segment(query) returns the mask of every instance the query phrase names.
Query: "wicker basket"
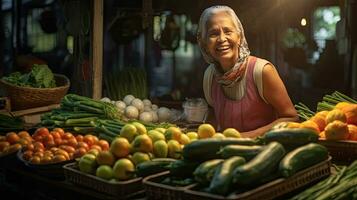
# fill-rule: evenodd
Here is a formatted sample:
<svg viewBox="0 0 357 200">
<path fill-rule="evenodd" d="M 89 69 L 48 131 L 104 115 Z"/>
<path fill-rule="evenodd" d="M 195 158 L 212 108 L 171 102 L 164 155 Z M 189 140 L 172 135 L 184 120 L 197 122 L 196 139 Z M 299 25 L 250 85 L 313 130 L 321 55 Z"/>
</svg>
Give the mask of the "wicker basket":
<svg viewBox="0 0 357 200">
<path fill-rule="evenodd" d="M 332 157 L 332 161 L 335 163 L 344 165 L 348 165 L 352 163 L 353 161 L 357 160 L 357 141 L 350 141 L 346 140 L 342 141 L 320 140 L 319 140 L 318 143 L 326 147 Z"/>
<path fill-rule="evenodd" d="M 165 171 L 160 173 L 149 176 L 145 178 L 144 178 L 143 182 L 145 189 L 146 195 L 148 199 L 167 200 L 184 200 L 183 196 L 184 190 L 192 185 L 192 184 L 187 186 L 177 187 L 159 183 L 167 177 L 169 177 L 170 173 L 169 171 Z"/>
<path fill-rule="evenodd" d="M 214 200 L 223 199 L 238 200 L 242 199 L 247 200 L 268 200 L 280 197 L 289 193 L 293 191 L 301 188 L 319 180 L 330 175 L 331 171 L 331 156 L 329 159 L 310 167 L 298 172 L 294 175 L 288 178 L 280 178 L 262 185 L 254 189 L 241 193 L 234 193 L 228 196 L 222 196 L 204 192 L 198 190 L 200 189 L 198 185 L 191 186 L 184 191 L 184 200 L 205 200 L 210 199 Z"/>
<path fill-rule="evenodd" d="M 143 191 L 142 178 L 136 178 L 125 181 L 119 181 L 113 182 L 102 179 L 93 175 L 84 173 L 79 170 L 76 162 L 70 163 L 63 166 L 64 170 L 64 173 L 66 180 L 75 184 L 88 188 L 90 188 L 96 191 L 101 192 L 108 195 L 116 197 L 116 199 L 127 199 L 137 195 L 144 192 Z"/>
<path fill-rule="evenodd" d="M 10 99 L 11 105 L 12 110 L 20 110 L 37 107 L 45 106 L 59 103 L 64 95 L 66 94 L 68 90 L 70 85 L 70 81 L 66 76 L 58 74 L 54 74 L 55 81 L 58 87 L 52 88 L 41 88 L 23 87 L 17 86 L 0 79 L 0 82 Z"/>
</svg>

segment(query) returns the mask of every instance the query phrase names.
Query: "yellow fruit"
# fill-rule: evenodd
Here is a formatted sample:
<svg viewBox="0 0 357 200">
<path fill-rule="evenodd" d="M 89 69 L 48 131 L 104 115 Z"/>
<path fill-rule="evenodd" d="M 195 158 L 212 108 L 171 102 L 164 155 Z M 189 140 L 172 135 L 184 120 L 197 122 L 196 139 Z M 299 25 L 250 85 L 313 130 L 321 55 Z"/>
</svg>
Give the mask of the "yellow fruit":
<svg viewBox="0 0 357 200">
<path fill-rule="evenodd" d="M 124 137 L 125 138 L 130 142 L 132 142 L 137 135 L 138 134 L 137 132 L 137 128 L 132 124 L 127 124 L 125 125 L 124 125 L 120 132 L 120 137 Z"/>
<path fill-rule="evenodd" d="M 140 135 L 136 137 L 132 143 L 132 152 L 143 152 L 148 153 L 153 151 L 153 144 L 151 138 L 146 134 L 142 135 Z"/>
<path fill-rule="evenodd" d="M 115 162 L 115 158 L 113 154 L 109 151 L 102 151 L 97 155 L 96 160 L 99 166 L 100 165 L 104 165 L 113 166 L 114 162 Z"/>
<path fill-rule="evenodd" d="M 181 137 L 182 132 L 181 132 L 180 128 L 176 127 L 170 127 L 165 131 L 164 136 L 165 134 L 165 138 L 168 142 L 170 140 L 174 140 L 179 141 Z"/>
<path fill-rule="evenodd" d="M 212 137 L 213 138 L 215 138 L 222 139 L 227 137 L 221 133 L 215 133 Z"/>
<path fill-rule="evenodd" d="M 212 137 L 216 132 L 214 127 L 210 124 L 201 124 L 198 128 L 197 134 L 199 139 L 208 138 Z"/>
<path fill-rule="evenodd" d="M 159 127 L 154 129 L 154 130 L 158 131 L 164 134 L 166 130 L 167 129 Z"/>
<path fill-rule="evenodd" d="M 223 135 L 226 137 L 239 138 L 241 137 L 240 132 L 233 128 L 228 128 L 223 131 Z"/>
<path fill-rule="evenodd" d="M 154 143 L 154 145 L 153 149 L 155 157 L 160 158 L 166 158 L 168 154 L 168 144 L 163 140 L 159 140 Z"/>
<path fill-rule="evenodd" d="M 190 143 L 190 138 L 185 134 L 181 134 L 180 141 L 179 139 L 180 144 L 184 144 L 183 145 Z"/>
<path fill-rule="evenodd" d="M 136 127 L 137 131 L 138 134 L 140 135 L 144 134 L 147 134 L 147 130 L 145 126 L 142 124 L 138 122 L 134 122 L 130 123 L 132 124 Z"/>
<path fill-rule="evenodd" d="M 106 180 L 109 180 L 113 178 L 114 177 L 114 173 L 112 168 L 111 167 L 111 166 L 106 165 L 102 165 L 98 167 L 96 171 L 96 176 L 100 178 L 102 178 Z"/>
<path fill-rule="evenodd" d="M 313 130 L 315 133 L 316 134 L 318 135 L 320 133 L 320 129 L 318 125 L 318 124 L 311 120 L 309 120 L 302 122 L 300 125 L 301 128 L 307 128 Z"/>
<path fill-rule="evenodd" d="M 186 134 L 190 139 L 191 141 L 197 139 L 198 139 L 198 134 L 195 132 L 187 132 Z"/>
<path fill-rule="evenodd" d="M 339 109 L 334 109 L 329 112 L 328 113 L 325 119 L 326 120 L 326 124 L 328 124 L 336 120 L 338 120 L 345 123 L 347 122 L 347 119 L 345 113 Z"/>
<path fill-rule="evenodd" d="M 114 165 L 113 169 L 114 177 L 115 178 L 119 180 L 127 180 L 133 177 L 134 177 L 135 169 L 135 168 L 134 164 L 130 160 L 126 158 L 122 158 L 122 159 L 117 160 Z"/>
<path fill-rule="evenodd" d="M 152 140 L 153 144 L 154 143 L 159 140 L 165 140 L 165 138 L 164 134 L 156 130 L 150 130 L 149 132 L 148 130 L 148 135 Z"/>
<path fill-rule="evenodd" d="M 126 157 L 130 152 L 131 145 L 127 139 L 122 137 L 119 137 L 115 139 L 111 142 L 110 148 L 110 152 L 116 156 L 116 157 L 121 158 Z"/>
<path fill-rule="evenodd" d="M 168 157 L 176 159 L 180 159 L 181 157 L 181 153 L 182 151 L 181 146 L 179 142 L 175 140 L 169 140 L 167 144 L 168 146 Z"/>
<path fill-rule="evenodd" d="M 345 140 L 349 138 L 349 132 L 348 125 L 345 123 L 338 120 L 335 120 L 327 125 L 325 128 L 325 136 L 327 140 Z"/>
<path fill-rule="evenodd" d="M 132 155 L 131 159 L 135 165 L 135 166 L 139 164 L 140 163 L 147 161 L 150 161 L 151 160 L 149 154 L 141 152 L 136 152 Z"/>
</svg>

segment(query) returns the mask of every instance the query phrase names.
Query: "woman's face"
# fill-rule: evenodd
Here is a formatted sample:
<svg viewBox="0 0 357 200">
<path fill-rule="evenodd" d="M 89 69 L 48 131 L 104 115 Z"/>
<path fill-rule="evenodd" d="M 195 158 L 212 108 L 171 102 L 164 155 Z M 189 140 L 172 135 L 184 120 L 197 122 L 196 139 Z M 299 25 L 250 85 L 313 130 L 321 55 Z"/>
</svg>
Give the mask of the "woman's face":
<svg viewBox="0 0 357 200">
<path fill-rule="evenodd" d="M 213 15 L 209 20 L 207 26 L 207 37 L 206 45 L 209 53 L 213 58 L 213 59 L 219 63 L 224 71 L 228 71 L 229 69 L 233 67 L 237 60 L 239 55 L 239 51 L 240 37 L 238 32 L 231 18 L 228 14 L 222 12 Z"/>
</svg>

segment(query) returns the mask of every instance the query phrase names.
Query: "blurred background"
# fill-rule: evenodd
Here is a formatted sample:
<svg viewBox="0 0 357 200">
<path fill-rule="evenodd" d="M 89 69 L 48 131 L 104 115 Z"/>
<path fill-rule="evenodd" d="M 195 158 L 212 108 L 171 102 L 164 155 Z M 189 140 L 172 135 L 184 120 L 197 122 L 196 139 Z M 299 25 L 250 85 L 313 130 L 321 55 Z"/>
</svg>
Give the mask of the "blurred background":
<svg viewBox="0 0 357 200">
<path fill-rule="evenodd" d="M 196 32 L 199 16 L 204 9 L 212 5 L 227 5 L 235 10 L 243 25 L 250 50 L 253 55 L 264 58 L 272 62 L 278 70 L 294 103 L 303 102 L 314 109 L 318 100 L 324 95 L 337 90 L 357 98 L 357 0 L 228 0 L 182 0 L 178 1 L 164 0 L 103 0 L 103 74 L 102 95 L 115 100 L 123 97 L 123 89 L 119 86 L 131 87 L 138 84 L 127 79 L 124 70 L 135 71 L 129 74 L 143 74 L 145 91 L 144 96 L 158 101 L 179 102 L 187 98 L 203 97 L 202 83 L 203 73 L 207 66 L 202 57 L 196 42 Z M 82 95 L 91 96 L 93 82 L 92 49 L 97 45 L 92 42 L 93 34 L 93 0 L 0 0 L 1 8 L 0 21 L 0 77 L 15 71 L 28 71 L 34 63 L 46 63 L 56 73 L 65 74 L 71 81 L 70 91 Z"/>
</svg>

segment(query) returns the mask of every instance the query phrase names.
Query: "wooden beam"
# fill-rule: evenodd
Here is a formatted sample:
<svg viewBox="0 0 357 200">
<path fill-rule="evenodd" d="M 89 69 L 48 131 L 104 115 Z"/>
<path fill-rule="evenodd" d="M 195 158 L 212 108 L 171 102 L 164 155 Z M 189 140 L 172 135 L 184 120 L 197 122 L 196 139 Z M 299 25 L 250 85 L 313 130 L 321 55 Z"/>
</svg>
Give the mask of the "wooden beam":
<svg viewBox="0 0 357 200">
<path fill-rule="evenodd" d="M 93 51 L 92 55 L 93 83 L 92 98 L 95 99 L 100 99 L 102 95 L 102 82 L 103 54 L 103 4 L 104 0 L 94 0 L 93 17 L 93 28 L 92 43 L 92 47 Z"/>
</svg>

